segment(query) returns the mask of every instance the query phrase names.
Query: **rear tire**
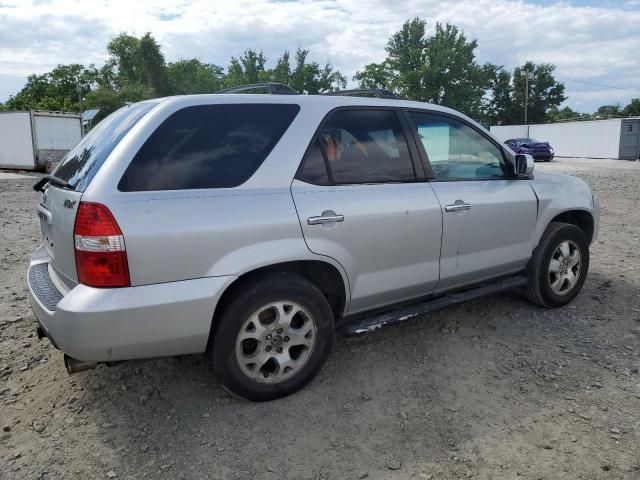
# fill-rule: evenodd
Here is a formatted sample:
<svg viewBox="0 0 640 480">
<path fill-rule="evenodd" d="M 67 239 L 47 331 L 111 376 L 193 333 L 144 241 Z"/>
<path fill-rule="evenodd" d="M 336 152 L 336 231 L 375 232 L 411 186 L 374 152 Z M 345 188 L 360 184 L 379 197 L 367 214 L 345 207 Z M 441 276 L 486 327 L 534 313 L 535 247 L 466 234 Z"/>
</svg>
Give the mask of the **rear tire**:
<svg viewBox="0 0 640 480">
<path fill-rule="evenodd" d="M 555 222 L 548 226 L 538 246 L 534 251 L 527 268 L 528 284 L 525 290 L 526 297 L 532 302 L 538 305 L 550 308 L 564 306 L 573 300 L 579 293 L 587 276 L 589 265 L 589 246 L 584 232 L 576 226 L 571 224 Z"/>
<path fill-rule="evenodd" d="M 317 287 L 302 277 L 287 273 L 273 273 L 250 284 L 228 303 L 221 315 L 215 335 L 210 339 L 205 358 L 219 381 L 232 394 L 253 401 L 269 401 L 289 395 L 301 389 L 315 377 L 326 361 L 333 346 L 334 338 L 333 313 L 325 297 Z"/>
</svg>

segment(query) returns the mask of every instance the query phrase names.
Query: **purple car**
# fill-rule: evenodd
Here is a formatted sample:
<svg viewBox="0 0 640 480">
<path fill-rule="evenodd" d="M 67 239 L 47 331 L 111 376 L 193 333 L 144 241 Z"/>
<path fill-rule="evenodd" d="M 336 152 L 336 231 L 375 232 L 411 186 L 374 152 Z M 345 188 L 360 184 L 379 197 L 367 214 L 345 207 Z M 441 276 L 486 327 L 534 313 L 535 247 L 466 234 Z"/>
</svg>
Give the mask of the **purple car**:
<svg viewBox="0 0 640 480">
<path fill-rule="evenodd" d="M 554 156 L 554 149 L 550 146 L 548 142 L 543 142 L 530 138 L 517 138 L 504 141 L 515 153 L 524 154 L 529 154 L 533 156 L 534 160 L 551 161 Z"/>
</svg>

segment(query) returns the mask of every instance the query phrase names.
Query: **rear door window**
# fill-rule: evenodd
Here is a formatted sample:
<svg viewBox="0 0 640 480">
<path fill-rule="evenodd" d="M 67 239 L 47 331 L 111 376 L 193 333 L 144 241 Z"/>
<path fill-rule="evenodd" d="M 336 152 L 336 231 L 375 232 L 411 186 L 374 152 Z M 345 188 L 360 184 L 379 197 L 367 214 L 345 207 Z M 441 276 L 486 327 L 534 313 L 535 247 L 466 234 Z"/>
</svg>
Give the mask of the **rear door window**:
<svg viewBox="0 0 640 480">
<path fill-rule="evenodd" d="M 383 183 L 411 182 L 416 180 L 414 168 L 402 127 L 396 112 L 392 110 L 354 109 L 347 109 L 334 112 L 325 123 L 318 137 L 323 147 L 323 152 L 326 157 L 326 164 L 330 170 L 329 175 L 335 184 Z M 322 171 L 322 163 L 318 157 L 320 149 L 314 146 L 298 178 L 310 183 L 323 184 L 326 180 Z M 310 170 L 314 166 L 318 170 L 318 174 Z M 314 177 L 320 180 L 313 181 Z"/>
<path fill-rule="evenodd" d="M 141 148 L 129 165 L 119 184 L 120 191 L 145 191 L 220 188 L 235 187 L 245 182 L 259 167 L 280 139 L 299 111 L 299 106 L 292 104 L 220 104 L 188 107 L 174 113 L 158 127 Z"/>
<path fill-rule="evenodd" d="M 147 101 L 121 108 L 101 121 L 65 156 L 53 173 L 57 177 L 68 182 L 72 189 L 83 192 L 109 155 L 122 139 L 140 119 L 158 103 L 153 101 Z"/>
</svg>

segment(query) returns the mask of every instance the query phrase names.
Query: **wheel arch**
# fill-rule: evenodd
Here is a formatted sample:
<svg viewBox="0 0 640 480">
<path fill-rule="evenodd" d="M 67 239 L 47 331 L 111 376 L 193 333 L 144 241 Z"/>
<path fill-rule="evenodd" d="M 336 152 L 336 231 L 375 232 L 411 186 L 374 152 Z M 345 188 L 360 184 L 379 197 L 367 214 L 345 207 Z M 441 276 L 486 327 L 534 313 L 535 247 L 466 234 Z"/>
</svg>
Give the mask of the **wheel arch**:
<svg viewBox="0 0 640 480">
<path fill-rule="evenodd" d="M 215 307 L 210 332 L 210 342 L 215 335 L 220 317 L 226 306 L 235 296 L 250 284 L 273 273 L 289 273 L 301 276 L 313 284 L 324 294 L 327 299 L 336 319 L 341 318 L 346 310 L 349 298 L 348 281 L 338 268 L 330 263 L 320 260 L 297 260 L 268 265 L 250 270 L 239 276 L 225 288 Z"/>
<path fill-rule="evenodd" d="M 531 249 L 532 253 L 537 248 L 550 225 L 555 222 L 567 223 L 578 227 L 583 231 L 587 239 L 588 244 L 590 245 L 596 234 L 597 226 L 593 211 L 581 207 L 577 207 L 559 210 L 543 209 L 539 216 L 534 235 L 532 236 Z"/>
<path fill-rule="evenodd" d="M 550 220 L 545 228 L 546 229 L 548 225 L 554 222 L 561 222 L 571 224 L 576 226 L 584 232 L 589 245 L 593 238 L 595 223 L 593 216 L 590 211 L 578 209 L 573 210 L 568 210 L 558 214 Z"/>
</svg>

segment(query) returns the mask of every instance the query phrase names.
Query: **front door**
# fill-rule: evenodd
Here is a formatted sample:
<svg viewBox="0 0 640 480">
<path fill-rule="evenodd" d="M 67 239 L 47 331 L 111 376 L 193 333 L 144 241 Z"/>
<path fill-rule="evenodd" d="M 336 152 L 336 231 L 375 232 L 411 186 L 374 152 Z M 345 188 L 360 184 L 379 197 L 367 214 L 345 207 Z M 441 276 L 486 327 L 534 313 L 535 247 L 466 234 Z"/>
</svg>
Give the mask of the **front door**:
<svg viewBox="0 0 640 480">
<path fill-rule="evenodd" d="M 312 252 L 331 257 L 342 264 L 348 276 L 351 294 L 349 314 L 431 293 L 439 280 L 439 262 L 442 221 L 440 205 L 430 184 L 416 181 L 417 157 L 412 159 L 397 112 L 393 109 L 349 109 L 337 110 L 327 119 L 305 158 L 303 166 L 292 185 L 292 193 L 306 243 Z"/>
<path fill-rule="evenodd" d="M 428 158 L 433 177 L 431 184 L 443 210 L 443 229 L 441 263 L 441 278 L 436 291 L 460 287 L 524 269 L 531 254 L 531 240 L 537 220 L 537 200 L 534 192 L 528 183 L 515 177 L 508 172 L 501 148 L 477 129 L 463 121 L 448 115 L 415 111 L 409 113 Z"/>
</svg>

